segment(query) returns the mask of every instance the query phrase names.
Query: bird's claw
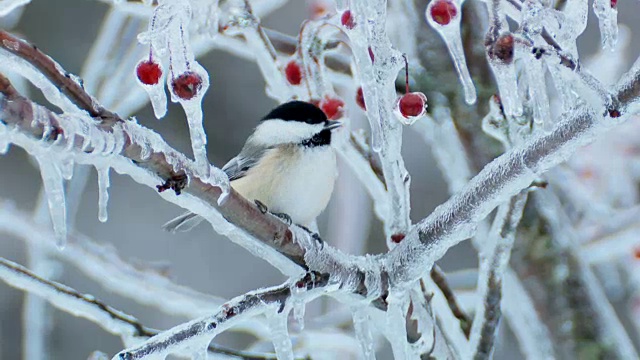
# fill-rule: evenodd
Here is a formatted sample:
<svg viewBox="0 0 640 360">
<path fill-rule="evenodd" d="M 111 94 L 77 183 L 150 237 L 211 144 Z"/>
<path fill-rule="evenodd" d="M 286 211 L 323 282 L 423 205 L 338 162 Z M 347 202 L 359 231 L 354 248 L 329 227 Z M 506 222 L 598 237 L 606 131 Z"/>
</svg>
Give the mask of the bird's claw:
<svg viewBox="0 0 640 360">
<path fill-rule="evenodd" d="M 293 224 L 293 222 L 291 218 L 288 214 L 284 213 L 278 213 L 272 212 L 271 214 L 279 218 L 289 226 Z"/>
<path fill-rule="evenodd" d="M 269 211 L 267 206 L 262 202 L 260 200 L 254 199 L 254 202 L 258 209 L 262 214 L 266 214 L 268 212 L 273 215 L 277 217 L 290 226 L 293 223 L 291 218 L 288 214 L 284 213 L 280 213 L 272 212 Z"/>
<path fill-rule="evenodd" d="M 301 228 L 310 234 L 311 237 L 320 244 L 320 247 L 323 248 L 324 244 L 324 242 L 320 237 L 318 233 L 312 231 L 308 228 L 304 226 L 300 225 L 296 225 Z"/>
<path fill-rule="evenodd" d="M 268 211 L 268 209 L 266 205 L 260 201 L 256 199 L 255 198 L 254 202 L 258 209 L 262 214 L 266 214 Z"/>
</svg>

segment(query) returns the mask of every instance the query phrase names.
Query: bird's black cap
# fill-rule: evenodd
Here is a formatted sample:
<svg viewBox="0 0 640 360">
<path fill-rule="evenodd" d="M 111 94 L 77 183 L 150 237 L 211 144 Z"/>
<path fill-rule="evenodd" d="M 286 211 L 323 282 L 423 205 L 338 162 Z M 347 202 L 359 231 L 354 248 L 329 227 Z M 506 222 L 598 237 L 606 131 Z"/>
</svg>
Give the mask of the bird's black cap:
<svg viewBox="0 0 640 360">
<path fill-rule="evenodd" d="M 310 103 L 302 101 L 292 101 L 282 104 L 275 108 L 262 119 L 262 121 L 273 119 L 279 119 L 287 121 L 298 121 L 310 124 L 322 124 L 328 120 L 324 112 L 316 106 Z"/>
</svg>

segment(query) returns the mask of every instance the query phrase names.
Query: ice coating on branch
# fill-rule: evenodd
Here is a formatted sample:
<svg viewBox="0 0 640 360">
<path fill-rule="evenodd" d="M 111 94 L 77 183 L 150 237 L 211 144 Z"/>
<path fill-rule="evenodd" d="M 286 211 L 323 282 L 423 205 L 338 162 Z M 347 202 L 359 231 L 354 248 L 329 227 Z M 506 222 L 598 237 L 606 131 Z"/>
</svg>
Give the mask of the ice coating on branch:
<svg viewBox="0 0 640 360">
<path fill-rule="evenodd" d="M 110 169 L 108 166 L 97 166 L 98 180 L 98 192 L 99 196 L 98 203 L 98 218 L 100 222 L 105 222 L 108 220 L 107 203 L 108 205 L 109 194 L 108 189 L 110 185 L 109 173 Z"/>
<path fill-rule="evenodd" d="M 476 309 L 470 339 L 472 350 L 479 354 L 481 339 L 491 327 L 487 327 L 487 318 L 493 318 L 497 315 L 490 313 L 486 314 L 487 309 L 486 304 L 492 304 L 501 299 L 502 280 L 510 257 L 516 233 L 516 229 L 521 219 L 527 196 L 526 190 L 511 198 L 511 200 L 499 207 L 487 238 L 483 241 L 479 256 L 480 264 L 480 273 L 478 277 L 478 286 L 477 291 L 478 297 L 485 300 L 476 302 Z M 495 335 L 497 329 L 495 325 L 492 329 Z M 497 308 L 492 306 L 492 310 Z M 494 289 L 498 286 L 499 290 Z"/>
<path fill-rule="evenodd" d="M 354 306 L 352 309 L 352 315 L 355 334 L 359 344 L 363 360 L 376 360 L 375 351 L 375 345 L 371 329 L 372 324 L 371 319 L 368 313 L 368 309 L 364 306 Z"/>
<path fill-rule="evenodd" d="M 66 96 L 62 94 L 59 88 L 52 84 L 46 76 L 24 60 L 4 50 L 0 50 L 0 61 L 3 69 L 7 69 L 21 75 L 27 79 L 35 86 L 40 89 L 47 101 L 61 109 L 67 113 L 76 113 L 83 112 L 71 102 Z M 18 42 L 8 45 L 6 44 L 7 40 L 4 40 L 6 46 L 18 47 L 22 45 Z"/>
<path fill-rule="evenodd" d="M 366 114 L 371 128 L 371 148 L 379 153 L 387 187 L 387 196 L 389 200 L 388 213 L 385 217 L 384 227 L 388 246 L 394 246 L 390 235 L 406 233 L 410 225 L 410 208 L 409 195 L 410 177 L 406 171 L 401 153 L 403 125 L 394 118 L 393 111 L 397 96 L 395 83 L 399 70 L 404 66 L 404 59 L 401 53 L 393 47 L 386 33 L 386 18 L 387 2 L 382 0 L 368 1 L 358 0 L 351 2 L 351 11 L 358 26 L 346 30 L 362 83 L 362 88 L 367 110 Z"/>
<path fill-rule="evenodd" d="M 275 312 L 280 310 L 273 308 L 265 313 L 271 334 L 270 333 L 276 355 L 279 360 L 294 360 L 294 355 L 292 342 L 287 327 L 289 310 L 286 307 L 282 312 Z"/>
<path fill-rule="evenodd" d="M 205 36 L 209 39 L 213 39 L 218 35 L 219 29 L 219 15 L 218 6 L 219 0 L 191 0 L 190 2 L 193 9 L 192 22 L 196 25 L 194 30 L 196 34 L 201 34 Z"/>
<path fill-rule="evenodd" d="M 64 180 L 55 158 L 52 156 L 42 154 L 35 157 L 40 167 L 40 171 L 43 182 L 43 185 L 47 198 L 49 209 L 57 246 L 61 249 L 65 247 L 67 240 L 67 232 L 66 207 L 64 189 Z"/>
<path fill-rule="evenodd" d="M 435 0 L 430 2 L 425 11 L 425 16 L 427 23 L 437 31 L 444 40 L 453 61 L 461 83 L 463 88 L 466 104 L 474 104 L 477 98 L 476 91 L 467 66 L 464 51 L 462 44 L 460 29 L 461 9 L 464 1 Z M 449 16 L 446 21 L 434 19 L 433 12 L 434 7 L 440 2 L 449 3 L 455 10 L 449 10 Z"/>
<path fill-rule="evenodd" d="M 599 23 L 603 49 L 608 49 L 614 52 L 618 37 L 618 28 L 617 17 L 618 13 L 617 8 L 613 5 L 617 3 L 615 0 L 594 0 L 593 5 L 594 12 L 598 19 Z"/>
</svg>

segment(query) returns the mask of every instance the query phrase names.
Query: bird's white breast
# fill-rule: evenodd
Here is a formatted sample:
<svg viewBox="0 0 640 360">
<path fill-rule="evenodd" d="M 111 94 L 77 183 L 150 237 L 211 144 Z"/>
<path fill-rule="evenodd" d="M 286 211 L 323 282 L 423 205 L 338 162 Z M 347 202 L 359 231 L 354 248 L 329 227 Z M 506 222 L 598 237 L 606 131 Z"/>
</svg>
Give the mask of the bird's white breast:
<svg viewBox="0 0 640 360">
<path fill-rule="evenodd" d="M 287 213 L 295 224 L 308 225 L 324 210 L 328 203 L 333 189 L 337 172 L 335 153 L 330 146 L 322 146 L 314 148 L 304 148 L 297 145 L 287 145 L 270 150 L 258 164 L 248 172 L 246 176 L 231 183 L 235 190 L 249 200 L 259 200 L 265 204 L 271 212 Z"/>
</svg>

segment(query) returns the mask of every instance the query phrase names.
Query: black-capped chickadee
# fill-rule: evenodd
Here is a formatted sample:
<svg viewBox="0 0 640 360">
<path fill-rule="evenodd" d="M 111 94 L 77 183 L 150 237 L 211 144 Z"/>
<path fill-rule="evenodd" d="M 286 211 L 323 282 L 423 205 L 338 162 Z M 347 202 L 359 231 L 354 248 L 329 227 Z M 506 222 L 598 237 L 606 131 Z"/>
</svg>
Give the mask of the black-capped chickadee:
<svg viewBox="0 0 640 360">
<path fill-rule="evenodd" d="M 329 202 L 337 175 L 336 156 L 331 146 L 332 132 L 342 126 L 341 122 L 328 120 L 324 112 L 313 104 L 301 101 L 291 101 L 278 106 L 263 118 L 238 155 L 229 161 L 222 169 L 228 176 L 232 187 L 245 198 L 265 205 L 271 213 L 288 215 L 293 223 L 308 227 L 325 208 Z M 188 231 L 204 219 L 195 214 L 188 212 L 164 224 L 164 228 L 169 231 Z"/>
</svg>

